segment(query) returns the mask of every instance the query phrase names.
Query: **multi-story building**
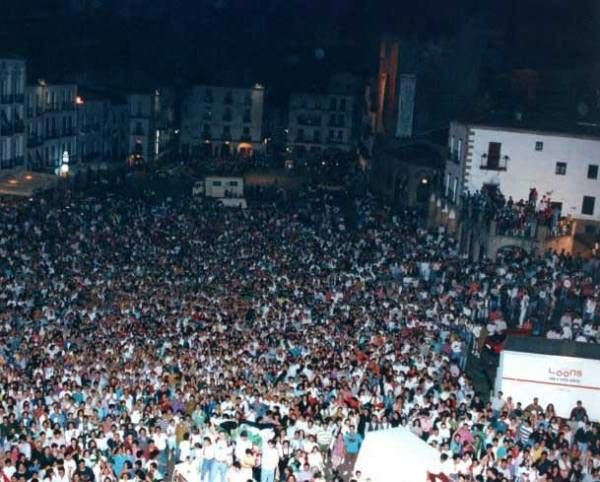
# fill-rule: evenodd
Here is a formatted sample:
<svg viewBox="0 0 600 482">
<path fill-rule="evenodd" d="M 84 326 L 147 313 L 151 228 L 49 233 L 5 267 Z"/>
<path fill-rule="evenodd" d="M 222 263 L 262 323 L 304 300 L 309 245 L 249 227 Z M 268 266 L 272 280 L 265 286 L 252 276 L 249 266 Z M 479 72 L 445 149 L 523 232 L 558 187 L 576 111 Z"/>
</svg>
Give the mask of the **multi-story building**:
<svg viewBox="0 0 600 482">
<path fill-rule="evenodd" d="M 307 155 L 319 156 L 323 151 L 330 149 L 349 151 L 353 146 L 353 117 L 355 96 L 345 94 L 334 94 L 292 93 L 290 100 L 288 130 L 288 144 L 295 156 L 301 157 Z"/>
<path fill-rule="evenodd" d="M 452 201 L 459 203 L 463 194 L 477 191 L 488 185 L 496 185 L 507 198 L 511 196 L 515 202 L 528 198 L 531 189 L 535 188 L 538 194 L 538 200 L 545 196 L 555 209 L 559 209 L 562 215 L 577 220 L 577 230 L 593 233 L 600 222 L 600 137 L 581 132 L 569 133 L 530 129 L 523 126 L 505 126 L 451 122 L 449 137 L 449 157 L 446 163 L 444 187 L 447 197 Z"/>
<path fill-rule="evenodd" d="M 182 107 L 182 121 L 180 138 L 181 154 L 186 159 L 197 160 L 203 157 L 215 155 L 225 157 L 235 154 L 248 156 L 263 149 L 262 131 L 264 94 L 264 87 L 258 84 L 248 88 L 203 85 L 194 87 L 186 94 Z"/>
<path fill-rule="evenodd" d="M 52 83 L 40 79 L 37 83 L 28 86 L 26 102 L 27 108 L 27 164 L 30 169 L 34 170 L 54 172 L 66 158 L 73 162 L 77 162 L 77 85 L 63 82 Z"/>
<path fill-rule="evenodd" d="M 81 162 L 89 162 L 98 161 L 114 163 L 125 161 L 127 157 L 129 124 L 128 105 L 123 101 L 116 100 L 108 94 L 90 91 L 84 91 L 79 94 L 77 105 L 78 119 L 78 157 Z"/>
<path fill-rule="evenodd" d="M 25 120 L 26 61 L 18 58 L 0 58 L 0 169 L 25 168 L 25 139 L 26 135 Z"/>
<path fill-rule="evenodd" d="M 336 73 L 330 78 L 325 92 L 313 93 L 292 93 L 290 99 L 288 125 L 288 146 L 297 158 L 307 156 L 318 157 L 327 150 L 349 151 L 354 147 L 360 125 L 358 97 L 362 88 L 357 77 L 347 73 Z"/>
<path fill-rule="evenodd" d="M 129 132 L 128 153 L 130 165 L 144 164 L 150 166 L 156 166 L 162 162 L 167 162 L 175 152 L 175 107 L 174 96 L 169 89 L 157 89 L 150 93 L 133 93 L 128 96 L 127 101 L 129 112 Z"/>
</svg>

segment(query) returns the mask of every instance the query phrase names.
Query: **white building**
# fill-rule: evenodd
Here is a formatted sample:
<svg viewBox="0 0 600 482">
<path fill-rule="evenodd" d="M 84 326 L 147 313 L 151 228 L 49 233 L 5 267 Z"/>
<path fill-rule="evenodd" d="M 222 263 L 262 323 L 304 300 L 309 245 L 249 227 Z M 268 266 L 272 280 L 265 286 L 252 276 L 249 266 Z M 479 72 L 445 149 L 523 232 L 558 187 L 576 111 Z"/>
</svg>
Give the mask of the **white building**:
<svg viewBox="0 0 600 482">
<path fill-rule="evenodd" d="M 25 168 L 25 101 L 26 79 L 26 60 L 15 58 L 0 58 L 0 169 Z"/>
<path fill-rule="evenodd" d="M 76 127 L 77 123 L 77 85 L 70 83 L 51 83 L 41 80 L 27 87 L 27 164 L 29 169 L 53 172 L 63 162 L 63 157 L 66 151 L 71 162 L 76 161 L 77 151 L 76 145 L 77 133 Z"/>
<path fill-rule="evenodd" d="M 134 93 L 129 95 L 127 100 L 129 107 L 129 164 L 145 164 L 154 166 L 167 159 L 174 154 L 175 135 L 174 131 L 175 117 L 175 105 L 173 93 L 168 89 L 156 90 L 152 92 L 144 93 Z"/>
<path fill-rule="evenodd" d="M 182 109 L 182 120 L 180 137 L 181 153 L 185 159 L 198 160 L 206 156 L 210 157 L 214 155 L 226 157 L 232 154 L 250 155 L 254 152 L 263 150 L 262 130 L 264 99 L 264 89 L 260 84 L 247 88 L 234 88 L 222 86 L 202 85 L 192 87 L 184 98 Z"/>
<path fill-rule="evenodd" d="M 527 199 L 531 188 L 536 188 L 539 199 L 546 195 L 555 206 L 561 208 L 561 216 L 569 216 L 582 222 L 577 224 L 589 232 L 594 230 L 593 223 L 600 223 L 600 181 L 599 177 L 600 155 L 600 137 L 485 125 L 451 122 L 449 137 L 449 158 L 446 163 L 444 183 L 446 194 L 453 201 L 460 202 L 461 195 L 481 190 L 484 185 L 496 185 L 506 197 L 511 196 L 514 200 Z"/>
</svg>

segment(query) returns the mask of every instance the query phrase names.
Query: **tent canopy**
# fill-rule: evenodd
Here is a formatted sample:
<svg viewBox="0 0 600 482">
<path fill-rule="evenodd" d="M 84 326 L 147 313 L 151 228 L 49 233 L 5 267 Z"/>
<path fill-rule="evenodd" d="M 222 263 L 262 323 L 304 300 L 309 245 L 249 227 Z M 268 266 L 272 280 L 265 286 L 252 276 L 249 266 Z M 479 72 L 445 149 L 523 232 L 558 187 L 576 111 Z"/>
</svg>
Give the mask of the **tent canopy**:
<svg viewBox="0 0 600 482">
<path fill-rule="evenodd" d="M 355 466 L 355 470 L 360 470 L 363 476 L 363 480 L 373 482 L 426 482 L 428 470 L 434 473 L 439 473 L 439 466 L 440 454 L 437 450 L 403 427 L 398 427 L 392 429 L 368 432 L 362 445 Z"/>
</svg>

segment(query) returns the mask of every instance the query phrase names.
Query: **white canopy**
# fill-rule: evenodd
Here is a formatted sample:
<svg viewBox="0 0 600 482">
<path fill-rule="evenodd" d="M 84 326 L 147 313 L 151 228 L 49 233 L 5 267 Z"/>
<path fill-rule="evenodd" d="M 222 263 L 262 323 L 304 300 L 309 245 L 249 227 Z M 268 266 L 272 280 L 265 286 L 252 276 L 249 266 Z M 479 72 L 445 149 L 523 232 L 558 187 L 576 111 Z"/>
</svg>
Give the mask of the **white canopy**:
<svg viewBox="0 0 600 482">
<path fill-rule="evenodd" d="M 361 470 L 364 480 L 370 480 L 370 482 L 426 482 L 428 470 L 434 473 L 439 473 L 440 453 L 435 449 L 403 427 L 398 427 L 392 429 L 368 432 L 362 445 L 355 466 L 355 470 Z"/>
</svg>

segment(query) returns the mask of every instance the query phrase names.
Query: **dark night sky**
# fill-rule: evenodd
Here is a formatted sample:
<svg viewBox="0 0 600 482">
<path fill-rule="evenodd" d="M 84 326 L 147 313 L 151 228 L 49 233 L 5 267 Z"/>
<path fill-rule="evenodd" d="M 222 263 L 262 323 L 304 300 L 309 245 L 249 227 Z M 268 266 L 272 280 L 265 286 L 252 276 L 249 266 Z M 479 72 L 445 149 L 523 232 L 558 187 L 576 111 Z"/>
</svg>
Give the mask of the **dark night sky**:
<svg viewBox="0 0 600 482">
<path fill-rule="evenodd" d="M 599 46 L 600 3 L 596 0 L 199 0 L 0 0 L 7 14 L 0 22 L 0 47 L 27 56 L 32 76 L 72 76 L 124 86 L 146 82 L 180 83 L 224 80 L 239 83 L 263 82 L 275 90 L 287 90 L 320 82 L 332 70 L 349 70 L 361 74 L 373 73 L 377 63 L 377 40 L 383 33 L 399 35 L 405 47 L 400 68 L 425 69 L 425 77 L 441 70 L 450 81 L 460 82 L 461 75 L 451 75 L 454 68 L 466 69 L 465 77 L 472 78 L 474 84 L 515 67 L 564 72 L 572 76 L 595 65 Z M 318 47 L 325 51 L 325 60 L 315 61 L 314 52 Z"/>
</svg>

